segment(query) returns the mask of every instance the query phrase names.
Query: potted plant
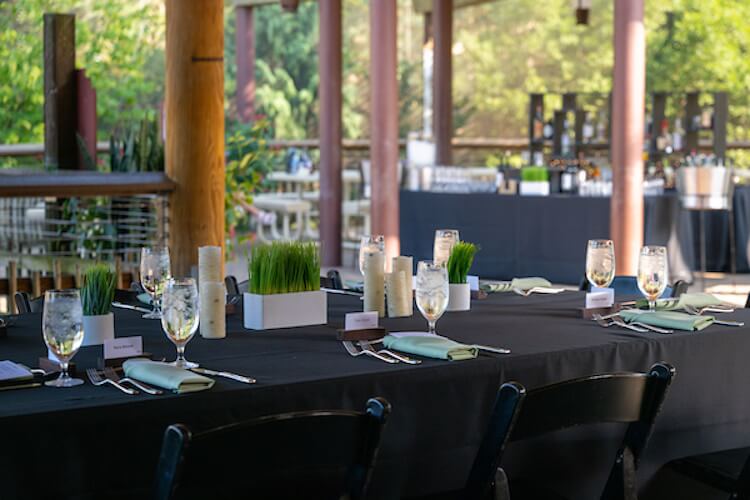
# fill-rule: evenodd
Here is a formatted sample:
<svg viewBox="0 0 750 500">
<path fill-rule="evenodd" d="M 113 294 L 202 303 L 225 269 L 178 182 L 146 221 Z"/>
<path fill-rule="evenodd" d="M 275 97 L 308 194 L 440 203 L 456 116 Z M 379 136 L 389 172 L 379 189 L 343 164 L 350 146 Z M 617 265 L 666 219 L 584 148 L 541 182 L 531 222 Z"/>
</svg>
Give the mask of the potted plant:
<svg viewBox="0 0 750 500">
<path fill-rule="evenodd" d="M 83 323 L 84 335 L 83 346 L 97 345 L 102 344 L 107 340 L 114 339 L 114 317 L 111 310 L 116 284 L 115 272 L 108 266 L 103 264 L 96 264 L 85 271 L 83 286 L 81 290 L 81 299 L 83 311 Z"/>
<path fill-rule="evenodd" d="M 244 293 L 244 328 L 256 330 L 323 324 L 327 323 L 327 302 L 326 293 L 320 290 L 320 260 L 316 243 L 286 242 L 275 242 L 269 245 L 256 246 L 252 250 L 249 259 L 249 274 L 248 293 Z"/>
<path fill-rule="evenodd" d="M 528 166 L 521 169 L 521 179 L 519 191 L 519 194 L 524 195 L 535 195 L 548 196 L 550 192 L 549 179 L 549 170 L 543 166 Z"/>
<path fill-rule="evenodd" d="M 467 242 L 459 241 L 453 248 L 447 263 L 447 267 L 449 282 L 449 299 L 447 311 L 465 311 L 470 309 L 470 286 L 467 282 L 467 275 L 473 263 L 474 256 L 479 249 L 475 244 Z"/>
</svg>

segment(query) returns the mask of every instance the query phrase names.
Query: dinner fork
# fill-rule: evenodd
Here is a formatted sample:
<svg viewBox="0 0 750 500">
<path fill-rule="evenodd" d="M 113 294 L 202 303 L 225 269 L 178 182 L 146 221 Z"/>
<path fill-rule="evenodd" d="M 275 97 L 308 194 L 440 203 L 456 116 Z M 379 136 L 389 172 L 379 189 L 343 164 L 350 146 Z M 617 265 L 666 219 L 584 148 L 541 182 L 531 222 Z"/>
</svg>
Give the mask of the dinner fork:
<svg viewBox="0 0 750 500">
<path fill-rule="evenodd" d="M 673 330 L 666 329 L 638 321 L 631 321 L 630 323 L 626 323 L 622 317 L 618 316 L 615 316 L 611 318 L 612 321 L 620 326 L 627 325 L 632 325 L 638 327 L 644 328 L 651 331 L 662 334 L 670 334 L 674 333 Z"/>
<path fill-rule="evenodd" d="M 128 388 L 112 380 L 106 378 L 102 378 L 96 369 L 90 368 L 85 371 L 91 383 L 96 386 L 100 386 L 108 384 L 112 385 L 127 394 L 132 395 L 140 393 L 136 390 Z"/>
<path fill-rule="evenodd" d="M 365 355 L 379 359 L 382 361 L 393 364 L 394 363 L 399 363 L 398 359 L 387 357 L 379 353 L 374 350 L 357 349 L 351 341 L 342 341 L 345 348 L 350 355 L 354 357 Z"/>
<path fill-rule="evenodd" d="M 357 344 L 365 350 L 371 350 L 376 352 L 380 354 L 390 356 L 402 362 L 409 364 L 421 364 L 421 360 L 414 359 L 407 356 L 403 354 L 397 353 L 387 349 L 376 350 L 373 346 L 371 342 L 366 340 L 362 340 Z M 382 342 L 382 339 L 372 342 L 374 343 L 378 343 Z"/>
<path fill-rule="evenodd" d="M 104 374 L 106 378 L 113 381 L 121 384 L 126 382 L 131 384 L 137 388 L 151 395 L 158 395 L 163 394 L 163 390 L 156 389 L 128 377 L 120 377 L 112 367 L 104 367 Z"/>
<path fill-rule="evenodd" d="M 591 317 L 601 326 L 607 328 L 611 326 L 618 326 L 634 331 L 641 333 L 645 333 L 649 331 L 644 328 L 632 325 L 625 323 L 620 324 L 616 322 L 612 319 L 608 322 L 607 320 L 603 319 L 601 315 L 595 314 Z"/>
<path fill-rule="evenodd" d="M 713 324 L 721 325 L 726 326 L 740 327 L 744 326 L 744 322 L 735 321 L 719 320 L 714 318 Z M 688 314 L 696 316 L 702 316 L 702 309 L 698 309 L 691 306 L 685 306 L 684 309 Z"/>
</svg>

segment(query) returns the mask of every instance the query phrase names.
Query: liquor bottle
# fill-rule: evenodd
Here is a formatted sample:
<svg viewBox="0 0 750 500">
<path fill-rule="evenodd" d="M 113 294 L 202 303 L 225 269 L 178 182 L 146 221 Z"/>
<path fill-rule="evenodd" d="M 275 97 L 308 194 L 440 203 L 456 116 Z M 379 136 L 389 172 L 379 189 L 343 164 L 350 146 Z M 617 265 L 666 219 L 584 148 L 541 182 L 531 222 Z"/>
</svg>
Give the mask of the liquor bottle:
<svg viewBox="0 0 750 500">
<path fill-rule="evenodd" d="M 672 135 L 672 147 L 675 152 L 682 151 L 683 147 L 683 139 L 685 131 L 682 127 L 681 119 L 679 117 L 675 119 L 674 129 Z"/>
<path fill-rule="evenodd" d="M 584 122 L 582 129 L 583 141 L 586 145 L 587 144 L 591 143 L 594 135 L 594 126 L 590 119 L 590 114 L 586 112 Z"/>
<path fill-rule="evenodd" d="M 606 116 L 604 111 L 600 111 L 598 122 L 596 128 L 596 142 L 603 143 L 607 141 L 606 134 L 607 127 L 606 120 Z"/>
<path fill-rule="evenodd" d="M 545 140 L 551 140 L 553 137 L 554 133 L 554 129 L 551 119 L 544 124 L 543 131 L 543 136 Z"/>
<path fill-rule="evenodd" d="M 571 142 L 570 132 L 567 118 L 563 122 L 563 127 L 561 139 L 561 155 L 564 157 L 569 155 L 571 151 L 572 141 Z"/>
</svg>

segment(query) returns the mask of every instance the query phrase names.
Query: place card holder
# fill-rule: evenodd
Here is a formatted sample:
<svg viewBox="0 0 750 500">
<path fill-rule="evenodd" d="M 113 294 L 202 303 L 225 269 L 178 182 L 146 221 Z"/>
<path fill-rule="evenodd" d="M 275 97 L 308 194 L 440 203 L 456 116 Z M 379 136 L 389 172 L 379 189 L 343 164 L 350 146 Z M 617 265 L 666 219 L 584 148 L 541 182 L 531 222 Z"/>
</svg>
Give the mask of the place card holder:
<svg viewBox="0 0 750 500">
<path fill-rule="evenodd" d="M 579 308 L 582 313 L 582 318 L 585 319 L 591 320 L 596 313 L 603 316 L 616 313 L 623 309 L 623 304 L 616 303 L 610 307 L 585 309 L 587 308 Z"/>
<path fill-rule="evenodd" d="M 38 367 L 48 373 L 56 373 L 60 372 L 60 368 L 59 364 L 51 360 L 46 357 L 39 357 L 38 360 Z M 75 362 L 71 361 L 69 364 L 68 371 L 71 376 L 74 377 L 77 375 L 77 366 Z"/>
<path fill-rule="evenodd" d="M 488 295 L 489 294 L 485 291 L 480 289 L 481 290 L 477 290 L 471 291 L 471 299 L 476 300 L 483 300 L 487 299 Z"/>
<path fill-rule="evenodd" d="M 372 328 L 356 330 L 351 330 L 337 329 L 337 340 L 342 341 L 350 341 L 375 340 L 382 339 L 387 334 L 387 330 L 383 327 L 379 327 L 375 328 Z"/>
</svg>

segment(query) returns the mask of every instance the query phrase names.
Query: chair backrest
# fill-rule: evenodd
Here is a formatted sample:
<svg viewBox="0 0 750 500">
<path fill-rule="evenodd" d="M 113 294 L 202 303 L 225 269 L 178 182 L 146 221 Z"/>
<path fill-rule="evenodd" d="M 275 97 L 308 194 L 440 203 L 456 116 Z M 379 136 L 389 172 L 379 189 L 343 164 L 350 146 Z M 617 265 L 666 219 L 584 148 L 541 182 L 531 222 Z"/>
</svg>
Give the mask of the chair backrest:
<svg viewBox="0 0 750 500">
<path fill-rule="evenodd" d="M 23 314 L 41 312 L 44 304 L 44 297 L 42 296 L 31 299 L 26 292 L 16 292 L 14 298 L 18 314 Z"/>
<path fill-rule="evenodd" d="M 354 500 L 362 498 L 365 494 L 380 441 L 381 432 L 390 411 L 390 404 L 382 398 L 373 398 L 367 401 L 365 413 L 341 410 L 300 412 L 269 416 L 195 433 L 180 424 L 172 425 L 165 431 L 156 478 L 155 497 L 159 500 L 178 498 L 349 498 Z"/>
<path fill-rule="evenodd" d="M 227 275 L 224 280 L 226 289 L 228 295 L 240 295 L 240 293 L 237 278 L 232 275 Z"/>
<path fill-rule="evenodd" d="M 466 487 L 466 498 L 483 498 L 491 487 L 507 442 L 526 439 L 576 426 L 600 423 L 625 423 L 629 424 L 604 491 L 602 498 L 621 498 L 626 476 L 634 489 L 634 474 L 675 371 L 667 363 L 657 363 L 646 373 L 615 373 L 598 375 L 562 382 L 525 392 L 518 384 L 504 384 L 499 392 L 488 428 L 472 468 Z"/>
<path fill-rule="evenodd" d="M 629 295 L 638 296 L 642 295 L 638 287 L 636 276 L 620 275 L 614 278 L 610 286 L 614 290 L 616 295 Z M 663 298 L 677 297 L 686 291 L 688 286 L 686 282 L 679 280 L 672 285 L 667 286 L 661 296 Z M 587 292 L 591 290 L 591 286 L 585 276 L 580 285 L 580 290 Z"/>
</svg>

